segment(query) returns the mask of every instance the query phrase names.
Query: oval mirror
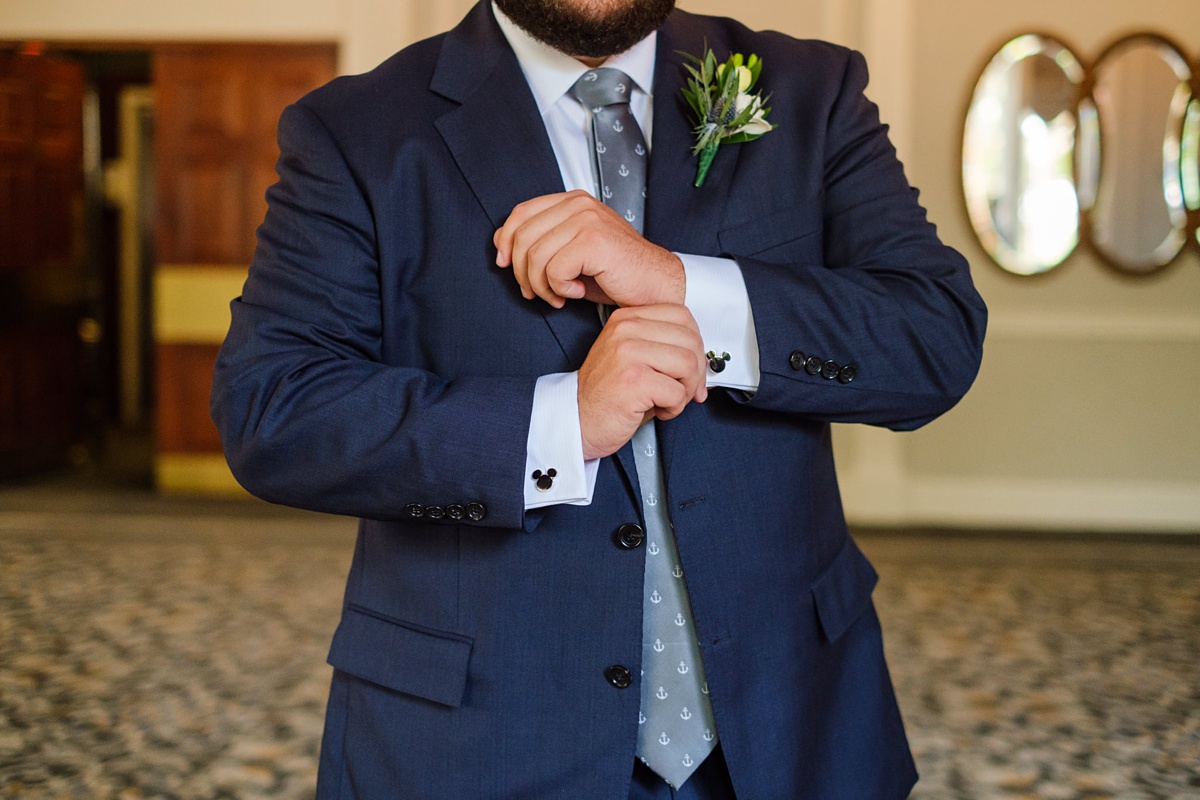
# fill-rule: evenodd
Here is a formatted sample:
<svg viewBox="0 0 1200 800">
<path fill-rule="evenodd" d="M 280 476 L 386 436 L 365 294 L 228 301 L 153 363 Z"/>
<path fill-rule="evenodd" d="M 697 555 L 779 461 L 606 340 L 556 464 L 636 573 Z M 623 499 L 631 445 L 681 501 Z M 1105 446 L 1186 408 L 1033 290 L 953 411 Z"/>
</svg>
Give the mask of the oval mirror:
<svg viewBox="0 0 1200 800">
<path fill-rule="evenodd" d="M 1044 272 L 1065 261 L 1078 244 L 1079 202 L 1073 178 L 1078 125 L 1075 110 L 1085 72 L 1075 54 L 1055 38 L 1030 33 L 1007 42 L 991 60 L 976 85 L 967 116 L 963 145 L 963 184 L 968 213 L 976 233 L 988 254 L 1004 269 L 1024 276 Z"/>
<path fill-rule="evenodd" d="M 1186 113 L 1181 152 L 1181 178 L 1185 207 L 1192 212 L 1200 212 L 1200 98 L 1193 98 Z M 1200 245 L 1200 228 L 1196 229 L 1196 241 Z"/>
<path fill-rule="evenodd" d="M 1099 254 L 1114 267 L 1133 274 L 1144 274 L 1163 268 L 1179 254 L 1187 240 L 1183 146 L 1185 122 L 1192 99 L 1189 85 L 1191 72 L 1186 59 L 1167 41 L 1154 35 L 1137 35 L 1115 42 L 1097 61 L 1092 96 L 1098 118 L 1099 145 L 1084 148 L 1099 160 L 1080 171 L 1097 171 L 1099 176 L 1094 205 L 1089 216 L 1089 235 Z"/>
</svg>

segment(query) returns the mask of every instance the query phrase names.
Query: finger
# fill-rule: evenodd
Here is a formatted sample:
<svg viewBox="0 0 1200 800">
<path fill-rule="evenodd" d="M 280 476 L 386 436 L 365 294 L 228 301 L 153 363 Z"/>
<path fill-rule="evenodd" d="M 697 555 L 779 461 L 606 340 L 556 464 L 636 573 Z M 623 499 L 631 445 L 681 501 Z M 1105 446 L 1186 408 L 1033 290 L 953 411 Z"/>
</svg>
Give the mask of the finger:
<svg viewBox="0 0 1200 800">
<path fill-rule="evenodd" d="M 563 305 L 563 297 L 582 297 L 582 291 L 577 289 L 575 295 L 560 295 L 551 289 L 544 273 L 547 263 L 578 234 L 581 220 L 572 213 L 569 200 L 546 208 L 536 215 L 524 221 L 512 234 L 510 260 L 517 280 L 527 292 L 528 300 L 537 295 L 558 308 Z M 575 275 L 567 276 L 568 281 L 579 274 L 576 270 Z M 564 270 L 570 272 L 569 264 Z"/>
<path fill-rule="evenodd" d="M 602 334 L 615 340 L 642 340 L 667 344 L 690 351 L 702 360 L 703 343 L 698 332 L 691 326 L 678 319 L 660 319 L 645 313 L 640 309 L 617 309 L 612 314 Z M 633 310 L 634 313 L 621 313 Z"/>
<path fill-rule="evenodd" d="M 708 362 L 704 352 L 703 341 L 695 319 L 685 307 L 672 304 L 626 308 L 613 310 L 609 323 L 616 335 L 646 338 L 683 348 L 696 355 L 694 375 L 689 378 L 682 378 L 693 391 L 693 399 L 701 404 L 708 399 Z"/>
<path fill-rule="evenodd" d="M 577 234 L 577 229 L 569 219 L 545 231 L 536 242 L 531 243 L 523 252 L 519 250 L 517 259 L 533 292 L 554 306 L 561 307 L 565 302 L 565 298 L 576 299 L 583 297 L 585 290 L 583 282 L 579 280 L 581 268 L 579 260 L 568 254 L 578 250 L 570 248 L 570 243 Z"/>
<path fill-rule="evenodd" d="M 511 263 L 512 238 L 514 233 L 529 217 L 562 200 L 562 194 L 553 194 L 536 197 L 517 205 L 502 225 L 495 232 L 493 236 L 493 242 L 497 250 L 497 266 L 504 266 Z"/>
<path fill-rule="evenodd" d="M 580 280 L 584 287 L 585 292 L 582 298 L 590 302 L 606 305 L 615 305 L 614 300 L 596 283 L 594 279 L 583 275 Z"/>
<path fill-rule="evenodd" d="M 697 362 L 703 358 L 693 350 L 653 341 L 636 340 L 620 343 L 617 350 L 618 358 L 625 364 L 635 364 L 665 376 L 678 383 L 684 393 L 683 403 L 696 396 L 703 381 L 703 373 L 697 368 Z"/>
<path fill-rule="evenodd" d="M 512 242 L 515 232 L 528 221 L 547 210 L 564 202 L 577 198 L 581 194 L 588 197 L 587 192 L 575 191 L 545 195 L 533 198 L 517 205 L 503 224 L 494 234 L 493 242 L 497 249 L 497 266 L 505 266 L 512 263 Z"/>
<path fill-rule="evenodd" d="M 650 411 L 656 417 L 664 420 L 671 419 L 682 413 L 691 397 L 680 383 L 660 373 L 648 373 L 645 379 L 646 398 L 651 404 Z"/>
</svg>

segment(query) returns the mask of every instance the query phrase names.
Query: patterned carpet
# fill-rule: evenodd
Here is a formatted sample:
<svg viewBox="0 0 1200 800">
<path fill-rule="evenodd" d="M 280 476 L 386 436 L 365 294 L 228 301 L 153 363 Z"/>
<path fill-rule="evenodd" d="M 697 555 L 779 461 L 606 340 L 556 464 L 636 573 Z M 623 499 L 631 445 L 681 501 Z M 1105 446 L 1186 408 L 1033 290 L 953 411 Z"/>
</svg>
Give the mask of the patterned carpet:
<svg viewBox="0 0 1200 800">
<path fill-rule="evenodd" d="M 353 523 L 246 503 L 167 500 L 137 494 L 72 495 L 10 490 L 0 499 L 0 798 L 311 798 L 328 673 L 323 657 L 336 619 L 353 538 Z M 1179 542 L 894 534 L 859 536 L 883 577 L 876 595 L 894 675 L 922 777 L 913 800 L 1175 800 L 1200 797 L 1200 540 L 1189 537 Z"/>
</svg>

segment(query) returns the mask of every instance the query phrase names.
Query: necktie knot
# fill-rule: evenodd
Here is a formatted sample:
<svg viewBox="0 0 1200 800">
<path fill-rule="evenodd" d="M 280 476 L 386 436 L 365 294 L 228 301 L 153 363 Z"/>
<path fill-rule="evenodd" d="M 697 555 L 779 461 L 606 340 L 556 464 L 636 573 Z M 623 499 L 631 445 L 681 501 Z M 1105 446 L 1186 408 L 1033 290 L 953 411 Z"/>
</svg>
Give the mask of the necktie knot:
<svg viewBox="0 0 1200 800">
<path fill-rule="evenodd" d="M 570 90 L 571 94 L 589 107 L 598 108 L 618 104 L 628 104 L 632 93 L 633 83 L 632 79 L 622 71 L 614 68 L 603 67 L 590 70 L 580 77 Z"/>
</svg>

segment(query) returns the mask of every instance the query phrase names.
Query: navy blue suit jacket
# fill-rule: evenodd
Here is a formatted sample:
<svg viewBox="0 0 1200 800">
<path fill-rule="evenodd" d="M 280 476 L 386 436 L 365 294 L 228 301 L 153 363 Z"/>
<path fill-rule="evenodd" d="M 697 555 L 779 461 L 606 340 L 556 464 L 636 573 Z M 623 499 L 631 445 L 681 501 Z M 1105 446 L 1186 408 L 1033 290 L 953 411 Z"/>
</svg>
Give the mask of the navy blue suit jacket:
<svg viewBox="0 0 1200 800">
<path fill-rule="evenodd" d="M 492 233 L 522 200 L 562 190 L 560 174 L 533 97 L 486 4 L 479 4 L 453 32 L 411 46 L 368 74 L 336 80 L 287 109 L 281 120 L 279 171 L 253 265 L 216 368 L 212 406 L 234 474 L 249 490 L 271 501 L 363 518 L 330 663 L 335 667 L 318 783 L 322 798 L 625 798 L 635 756 L 644 549 L 622 549 L 612 533 L 641 514 L 629 449 L 602 461 L 593 504 L 524 511 L 525 447 L 535 379 L 580 367 L 600 328 L 593 305 L 576 301 L 561 310 L 523 300 L 509 271 L 495 268 Z M 857 53 L 676 11 L 660 31 L 645 235 L 670 250 L 736 258 L 743 272 L 757 328 L 762 376 L 753 398 L 722 390 L 659 428 L 670 503 L 726 758 L 740 800 L 904 798 L 915 778 L 870 599 L 877 576 L 847 534 L 834 472 L 829 422 L 858 422 L 913 429 L 951 407 L 972 384 L 980 359 L 985 313 L 962 257 L 938 241 L 863 90 L 866 68 Z M 722 146 L 703 189 L 692 188 L 695 167 L 679 52 L 701 53 L 706 43 L 718 52 L 758 53 L 777 130 L 750 144 Z M 850 384 L 807 373 L 801 359 L 811 355 L 858 369 Z M 628 666 L 636 681 L 620 690 L 604 677 L 610 664 Z"/>
</svg>

